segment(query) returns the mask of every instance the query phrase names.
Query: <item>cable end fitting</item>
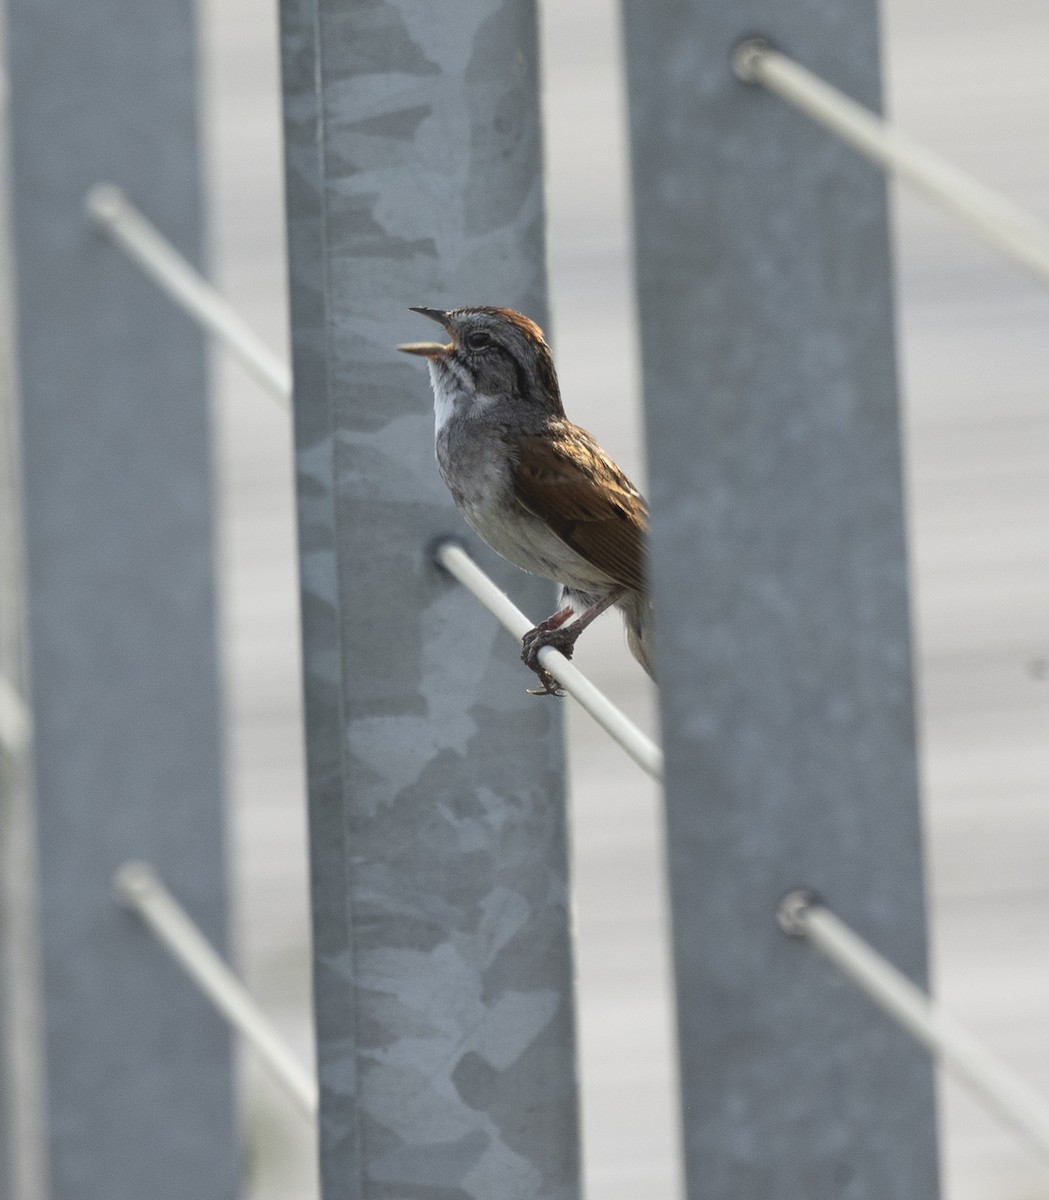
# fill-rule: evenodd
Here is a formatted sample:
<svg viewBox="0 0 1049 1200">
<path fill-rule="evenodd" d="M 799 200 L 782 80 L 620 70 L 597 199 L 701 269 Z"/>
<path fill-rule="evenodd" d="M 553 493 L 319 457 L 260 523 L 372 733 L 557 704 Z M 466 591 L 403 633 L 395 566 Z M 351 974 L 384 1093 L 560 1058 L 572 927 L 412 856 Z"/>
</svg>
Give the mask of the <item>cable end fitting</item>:
<svg viewBox="0 0 1049 1200">
<path fill-rule="evenodd" d="M 105 229 L 112 227 L 127 209 L 128 203 L 125 192 L 116 184 L 105 182 L 93 185 L 84 196 L 84 211 L 89 221 L 96 226 Z"/>
<path fill-rule="evenodd" d="M 768 55 L 776 50 L 773 44 L 766 39 L 759 36 L 751 36 L 738 43 L 731 54 L 731 63 L 734 74 L 742 82 L 753 85 L 761 84 L 761 64 Z"/>
<path fill-rule="evenodd" d="M 793 937 L 806 937 L 808 932 L 808 916 L 812 909 L 822 905 L 818 895 L 810 889 L 801 888 L 788 893 L 781 901 L 776 914 L 778 924 L 784 933 Z"/>
<path fill-rule="evenodd" d="M 144 898 L 156 889 L 158 881 L 155 873 L 149 864 L 138 860 L 129 860 L 122 864 L 115 873 L 112 880 L 113 891 L 118 903 L 127 908 L 135 909 Z"/>
<path fill-rule="evenodd" d="M 453 551 L 466 552 L 466 548 L 463 542 L 459 538 L 449 534 L 442 534 L 432 540 L 428 549 L 428 556 L 436 565 L 447 573 L 451 573 L 447 562 L 448 552 Z"/>
</svg>

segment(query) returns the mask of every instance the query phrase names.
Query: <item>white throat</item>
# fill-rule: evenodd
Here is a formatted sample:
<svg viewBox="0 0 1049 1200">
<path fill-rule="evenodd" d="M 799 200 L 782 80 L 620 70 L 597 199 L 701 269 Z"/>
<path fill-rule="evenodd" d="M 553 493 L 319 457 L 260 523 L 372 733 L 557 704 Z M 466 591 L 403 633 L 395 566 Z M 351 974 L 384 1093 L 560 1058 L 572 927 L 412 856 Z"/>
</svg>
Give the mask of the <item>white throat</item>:
<svg viewBox="0 0 1049 1200">
<path fill-rule="evenodd" d="M 437 369 L 432 362 L 429 366 L 434 402 L 435 424 L 435 437 L 440 437 L 442 431 L 455 416 L 467 416 L 479 414 L 494 403 L 495 397 L 488 395 L 469 391 L 461 385 L 459 380 L 448 372 Z"/>
<path fill-rule="evenodd" d="M 432 362 L 428 365 L 434 399 L 435 425 L 435 433 L 438 437 L 442 430 L 455 415 L 458 400 L 461 404 L 462 390 L 458 385 L 458 381 L 451 379 L 447 373 L 439 370 Z"/>
</svg>

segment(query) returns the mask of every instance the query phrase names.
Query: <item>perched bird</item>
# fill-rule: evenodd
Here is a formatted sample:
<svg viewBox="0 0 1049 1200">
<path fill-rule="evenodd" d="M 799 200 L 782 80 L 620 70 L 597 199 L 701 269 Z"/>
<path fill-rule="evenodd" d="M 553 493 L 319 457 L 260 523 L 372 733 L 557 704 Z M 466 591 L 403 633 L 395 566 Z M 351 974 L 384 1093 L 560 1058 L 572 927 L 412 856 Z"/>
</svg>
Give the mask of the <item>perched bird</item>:
<svg viewBox="0 0 1049 1200">
<path fill-rule="evenodd" d="M 566 418 L 551 355 L 540 328 L 526 316 L 507 308 L 482 307 L 441 310 L 422 307 L 411 309 L 441 324 L 452 339 L 447 344 L 428 342 L 400 345 L 398 350 L 427 358 L 435 404 L 435 451 L 440 474 L 469 525 L 499 554 L 525 570 L 557 581 L 562 589 L 557 611 L 523 637 L 522 659 L 543 683 L 534 694 L 560 694 L 557 683 L 538 661 L 539 650 L 550 644 L 570 658 L 578 636 L 602 612 L 614 604 L 623 614 L 629 647 L 649 675 L 653 675 L 651 652 L 652 610 L 644 573 L 648 511 L 640 493 L 589 433 Z"/>
</svg>

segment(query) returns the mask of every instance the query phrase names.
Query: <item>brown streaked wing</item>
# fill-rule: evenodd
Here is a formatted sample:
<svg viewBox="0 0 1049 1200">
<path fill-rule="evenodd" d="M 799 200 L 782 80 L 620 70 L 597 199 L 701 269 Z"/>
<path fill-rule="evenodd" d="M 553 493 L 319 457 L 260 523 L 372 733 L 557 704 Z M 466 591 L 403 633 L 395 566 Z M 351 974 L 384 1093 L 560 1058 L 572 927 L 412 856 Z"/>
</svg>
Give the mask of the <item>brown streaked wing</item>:
<svg viewBox="0 0 1049 1200">
<path fill-rule="evenodd" d="M 649 516 L 644 501 L 629 480 L 587 432 L 567 422 L 551 424 L 548 434 L 523 438 L 513 472 L 515 495 L 520 504 L 545 522 L 562 541 L 619 584 L 638 590 L 644 589 L 644 546 Z"/>
</svg>

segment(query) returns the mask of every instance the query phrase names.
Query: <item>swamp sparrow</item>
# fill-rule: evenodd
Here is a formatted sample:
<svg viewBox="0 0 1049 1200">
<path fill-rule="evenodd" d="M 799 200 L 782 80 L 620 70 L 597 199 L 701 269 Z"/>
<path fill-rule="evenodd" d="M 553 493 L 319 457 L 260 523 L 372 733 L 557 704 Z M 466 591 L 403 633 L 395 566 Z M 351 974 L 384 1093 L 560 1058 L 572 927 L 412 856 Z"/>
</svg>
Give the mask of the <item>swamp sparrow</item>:
<svg viewBox="0 0 1049 1200">
<path fill-rule="evenodd" d="M 622 612 L 630 651 L 651 676 L 651 611 L 644 572 L 648 511 L 639 492 L 588 432 L 566 419 L 550 351 L 537 324 L 507 308 L 481 307 L 446 310 L 412 308 L 443 326 L 452 340 L 447 344 L 426 342 L 401 345 L 399 350 L 427 358 L 435 404 L 435 451 L 440 474 L 469 525 L 499 554 L 526 571 L 556 580 L 562 589 L 557 611 L 523 636 L 522 660 L 537 674 L 543 687 L 533 694 L 560 694 L 556 681 L 538 662 L 539 649 L 550 644 L 570 658 L 579 635 L 602 611 L 613 605 Z"/>
</svg>

